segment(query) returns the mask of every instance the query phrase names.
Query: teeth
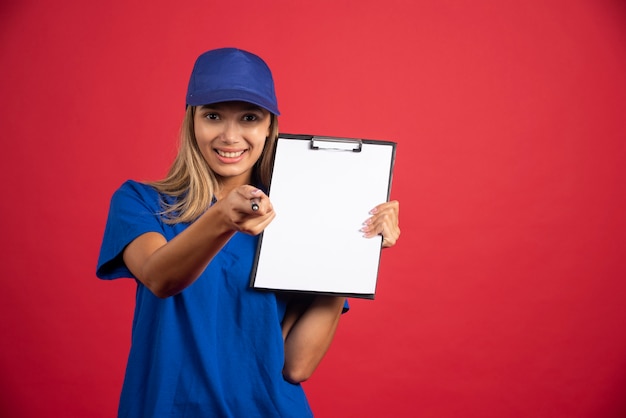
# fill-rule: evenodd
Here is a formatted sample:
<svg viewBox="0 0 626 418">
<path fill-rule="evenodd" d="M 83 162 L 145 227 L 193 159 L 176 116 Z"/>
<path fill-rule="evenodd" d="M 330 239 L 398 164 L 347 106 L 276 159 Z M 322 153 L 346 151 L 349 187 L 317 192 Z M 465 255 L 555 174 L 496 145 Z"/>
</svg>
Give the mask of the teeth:
<svg viewBox="0 0 626 418">
<path fill-rule="evenodd" d="M 239 156 L 243 154 L 244 151 L 232 152 L 226 152 L 219 150 L 217 150 L 217 153 L 221 156 L 227 158 L 234 158 Z"/>
</svg>

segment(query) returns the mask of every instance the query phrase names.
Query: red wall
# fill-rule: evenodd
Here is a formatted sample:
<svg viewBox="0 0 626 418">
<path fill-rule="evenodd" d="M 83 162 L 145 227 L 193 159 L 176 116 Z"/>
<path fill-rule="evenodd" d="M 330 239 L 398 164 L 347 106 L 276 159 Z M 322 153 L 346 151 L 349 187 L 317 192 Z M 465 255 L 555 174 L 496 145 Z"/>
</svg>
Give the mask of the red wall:
<svg viewBox="0 0 626 418">
<path fill-rule="evenodd" d="M 12 417 L 113 417 L 128 349 L 134 292 L 132 281 L 100 282 L 93 274 L 110 195 L 125 178 L 152 179 L 163 176 L 174 154 L 188 76 L 195 57 L 206 49 L 233 45 L 258 52 L 274 70 L 282 113 L 281 131 L 394 140 L 399 144 L 392 196 L 401 201 L 401 239 L 396 248 L 384 252 L 376 301 L 354 301 L 326 360 L 306 387 L 317 417 L 626 417 L 626 196 L 626 6 L 619 0 L 440 1 L 247 1 L 223 2 L 119 1 L 106 2 L 21 0 L 0 4 L 0 125 L 2 129 L 2 286 L 0 356 L 0 416 Z"/>
</svg>

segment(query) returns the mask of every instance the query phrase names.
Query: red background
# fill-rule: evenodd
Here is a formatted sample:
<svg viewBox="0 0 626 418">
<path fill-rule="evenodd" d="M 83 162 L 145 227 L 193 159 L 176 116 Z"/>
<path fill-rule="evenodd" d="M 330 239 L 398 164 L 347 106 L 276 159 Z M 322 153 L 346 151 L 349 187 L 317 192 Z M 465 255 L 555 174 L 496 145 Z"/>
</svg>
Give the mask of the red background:
<svg viewBox="0 0 626 418">
<path fill-rule="evenodd" d="M 401 201 L 401 238 L 396 248 L 384 252 L 376 301 L 352 301 L 353 309 L 343 319 L 331 352 L 306 387 L 317 417 L 626 417 L 626 269 L 625 265 L 626 5 L 618 0 L 441 1 L 370 0 L 183 2 L 5 0 L 0 6 L 0 125 L 2 129 L 2 286 L 0 356 L 0 415 L 10 417 L 114 417 L 128 349 L 135 288 L 131 281 L 102 282 L 93 274 L 111 193 L 127 178 L 154 179 L 163 176 L 174 155 L 189 71 L 197 54 L 214 47 L 237 46 L 257 52 L 270 64 L 276 77 L 283 132 L 360 137 L 397 141 L 398 149 L 392 196 Z"/>
</svg>

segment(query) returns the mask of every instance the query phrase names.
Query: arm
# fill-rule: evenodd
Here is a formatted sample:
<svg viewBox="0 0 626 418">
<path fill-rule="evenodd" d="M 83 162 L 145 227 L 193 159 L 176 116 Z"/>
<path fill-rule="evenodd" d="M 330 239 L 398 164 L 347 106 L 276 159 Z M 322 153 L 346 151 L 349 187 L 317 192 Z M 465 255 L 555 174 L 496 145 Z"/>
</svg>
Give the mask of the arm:
<svg viewBox="0 0 626 418">
<path fill-rule="evenodd" d="M 292 383 L 299 383 L 305 381 L 311 376 L 326 353 L 332 342 L 336 331 L 345 301 L 344 297 L 322 296 L 315 296 L 312 300 L 298 301 L 289 305 L 283 324 L 283 335 L 285 339 L 285 362 L 283 373 L 285 379 Z"/>
<path fill-rule="evenodd" d="M 267 196 L 253 186 L 241 186 L 216 203 L 184 231 L 169 242 L 159 233 L 151 232 L 139 236 L 127 246 L 123 253 L 123 258 L 126 265 L 136 278 L 153 292 L 157 297 L 167 297 L 179 293 L 195 281 L 213 258 L 237 230 L 254 235 L 260 233 L 271 221 L 275 215 Z M 259 210 L 253 211 L 250 204 L 252 197 L 259 200 Z"/>
<path fill-rule="evenodd" d="M 315 370 L 328 350 L 334 337 L 346 298 L 326 296 L 316 296 L 307 299 L 303 297 L 294 298 L 289 304 L 282 324 L 283 336 L 285 343 L 285 362 L 283 374 L 286 379 L 294 384 L 307 380 Z M 379 205 L 370 211 L 371 217 L 365 221 L 362 231 L 366 237 L 383 235 L 383 247 L 390 247 L 395 245 L 400 235 L 400 230 L 398 225 L 399 207 L 399 201 L 391 201 Z"/>
</svg>

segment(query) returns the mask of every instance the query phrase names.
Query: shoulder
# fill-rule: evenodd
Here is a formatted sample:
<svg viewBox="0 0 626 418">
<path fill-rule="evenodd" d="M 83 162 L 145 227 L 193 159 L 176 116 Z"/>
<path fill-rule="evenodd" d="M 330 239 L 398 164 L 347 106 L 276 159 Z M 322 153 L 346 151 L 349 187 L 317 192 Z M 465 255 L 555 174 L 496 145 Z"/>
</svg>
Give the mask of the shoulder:
<svg viewBox="0 0 626 418">
<path fill-rule="evenodd" d="M 157 190 L 152 186 L 146 183 L 130 179 L 122 183 L 122 185 L 116 190 L 115 194 L 131 193 L 143 195 L 158 195 Z"/>
<path fill-rule="evenodd" d="M 157 190 L 151 185 L 133 180 L 127 180 L 115 190 L 111 198 L 110 203 L 109 218 L 132 220 L 136 222 L 140 218 L 144 218 L 147 216 L 158 218 L 163 210 L 163 198 Z"/>
<path fill-rule="evenodd" d="M 126 180 L 114 193 L 112 199 L 114 202 L 120 200 L 127 201 L 129 200 L 134 201 L 151 202 L 155 203 L 159 202 L 161 198 L 159 192 L 152 186 L 146 183 L 133 180 Z"/>
</svg>

